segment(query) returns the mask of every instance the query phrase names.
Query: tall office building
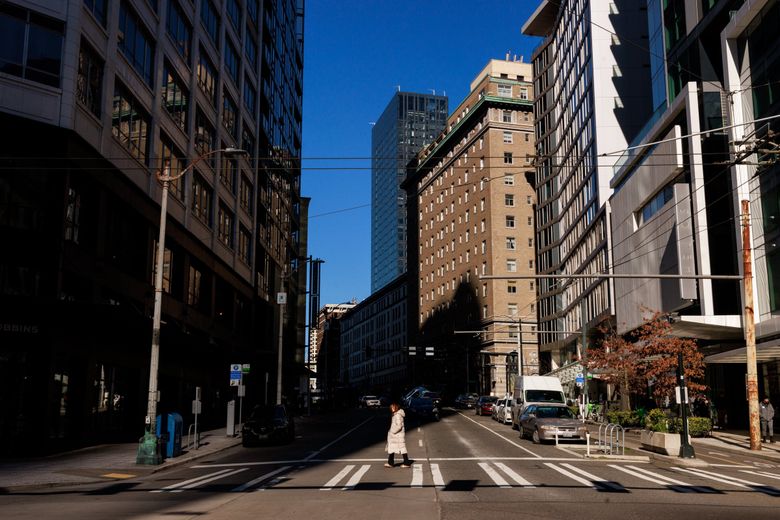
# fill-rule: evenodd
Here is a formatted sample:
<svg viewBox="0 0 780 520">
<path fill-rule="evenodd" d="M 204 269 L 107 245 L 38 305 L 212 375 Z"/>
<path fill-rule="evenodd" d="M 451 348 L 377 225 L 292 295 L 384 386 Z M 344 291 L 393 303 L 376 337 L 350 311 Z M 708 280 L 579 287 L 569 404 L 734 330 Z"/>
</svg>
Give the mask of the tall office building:
<svg viewBox="0 0 780 520">
<path fill-rule="evenodd" d="M 409 284 L 413 308 L 411 344 L 415 346 L 417 355 L 410 359 L 414 383 L 428 383 L 457 392 L 467 391 L 500 395 L 513 390 L 521 351 L 524 374 L 538 373 L 537 343 L 532 333 L 536 326 L 535 280 L 482 278 L 489 275 L 510 276 L 535 273 L 533 172 L 534 141 L 532 65 L 518 61 L 492 60 L 472 80 L 469 93 L 447 120 L 447 128 L 410 163 L 410 173 L 404 185 L 408 192 L 410 228 L 409 239 Z"/>
<path fill-rule="evenodd" d="M 372 293 L 377 291 L 406 271 L 406 193 L 399 187 L 406 175 L 406 166 L 419 150 L 428 144 L 444 129 L 448 113 L 448 102 L 445 96 L 398 92 L 393 97 L 372 129 L 372 210 L 371 233 L 371 287 Z"/>
<path fill-rule="evenodd" d="M 0 146 L 0 234 L 6 244 L 0 250 L 0 391 L 4 397 L 0 420 L 1 445 L 16 451 L 27 445 L 43 451 L 114 439 L 137 439 L 143 428 L 148 388 L 154 261 L 160 214 L 161 186 L 155 174 L 168 162 L 172 174 L 189 171 L 171 185 L 164 257 L 161 350 L 159 373 L 160 411 L 188 412 L 197 387 L 202 388 L 203 424 L 224 424 L 225 403 L 230 396 L 226 371 L 230 363 L 250 363 L 247 399 L 263 403 L 264 373 L 275 379 L 279 312 L 275 294 L 286 285 L 285 368 L 303 356 L 305 274 L 296 260 L 305 256 L 307 199 L 300 197 L 300 174 L 303 25 L 303 1 L 173 0 L 73 0 L 62 2 L 15 0 L 0 3 L 0 31 L 4 34 L 0 65 L 0 128 L 7 130 Z M 201 162 L 200 155 L 228 147 L 244 148 L 249 156 L 237 158 L 217 154 Z M 292 392 L 299 372 L 290 368 L 284 392 Z"/>
<path fill-rule="evenodd" d="M 543 0 L 523 27 L 523 34 L 544 38 L 533 57 L 534 68 L 537 153 L 536 174 L 537 270 L 539 274 L 574 274 L 604 272 L 611 268 L 608 200 L 613 189 L 610 185 L 612 167 L 616 159 L 610 152 L 624 149 L 645 122 L 650 111 L 650 81 L 647 51 L 631 43 L 642 41 L 647 31 L 645 1 Z M 581 355 L 580 332 L 583 326 L 590 328 L 613 315 L 615 309 L 611 283 L 604 279 L 539 279 L 539 341 L 543 373 L 569 364 Z"/>
</svg>

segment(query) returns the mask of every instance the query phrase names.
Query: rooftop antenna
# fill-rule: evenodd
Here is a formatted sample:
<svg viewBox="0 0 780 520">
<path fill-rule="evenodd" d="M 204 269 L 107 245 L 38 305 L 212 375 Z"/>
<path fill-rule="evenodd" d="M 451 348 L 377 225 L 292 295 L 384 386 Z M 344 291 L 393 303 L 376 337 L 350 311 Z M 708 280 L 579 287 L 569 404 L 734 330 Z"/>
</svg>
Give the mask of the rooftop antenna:
<svg viewBox="0 0 780 520">
<path fill-rule="evenodd" d="M 427 89 L 431 91 L 434 96 L 436 95 L 436 90 L 434 89 Z"/>
<path fill-rule="evenodd" d="M 509 61 L 510 56 L 511 52 L 512 51 L 508 51 L 505 56 L 505 61 Z"/>
<path fill-rule="evenodd" d="M 396 85 L 396 91 L 399 92 L 401 91 L 401 85 Z"/>
</svg>

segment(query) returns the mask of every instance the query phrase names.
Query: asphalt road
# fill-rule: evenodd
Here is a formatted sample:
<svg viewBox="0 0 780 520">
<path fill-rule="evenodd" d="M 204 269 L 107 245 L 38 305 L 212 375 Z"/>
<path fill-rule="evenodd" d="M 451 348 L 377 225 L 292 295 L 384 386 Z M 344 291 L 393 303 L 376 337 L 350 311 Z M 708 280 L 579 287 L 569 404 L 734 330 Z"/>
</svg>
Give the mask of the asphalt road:
<svg viewBox="0 0 780 520">
<path fill-rule="evenodd" d="M 613 519 L 652 518 L 698 520 L 714 518 L 780 519 L 780 466 L 757 458 L 714 452 L 696 454 L 711 464 L 706 467 L 681 466 L 677 461 L 652 462 L 583 460 L 576 449 L 534 445 L 509 427 L 469 412 L 450 412 L 438 422 L 420 424 L 407 418 L 407 444 L 414 467 L 385 469 L 384 443 L 390 415 L 386 410 L 356 410 L 349 413 L 300 421 L 295 442 L 289 445 L 248 448 L 237 447 L 182 468 L 109 484 L 25 490 L 0 496 L 0 516 L 4 519 L 26 518 L 133 519 L 188 518 L 227 519 L 268 518 L 276 520 L 299 519 L 400 519 L 577 518 Z"/>
</svg>

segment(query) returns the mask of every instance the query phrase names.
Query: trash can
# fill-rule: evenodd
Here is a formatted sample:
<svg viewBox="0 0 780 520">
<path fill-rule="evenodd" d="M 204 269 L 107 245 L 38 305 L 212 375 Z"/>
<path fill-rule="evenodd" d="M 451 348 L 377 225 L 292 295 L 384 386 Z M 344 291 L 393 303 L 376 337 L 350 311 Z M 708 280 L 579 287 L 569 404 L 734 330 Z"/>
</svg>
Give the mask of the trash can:
<svg viewBox="0 0 780 520">
<path fill-rule="evenodd" d="M 158 415 L 156 423 L 156 431 L 160 445 L 165 449 L 160 449 L 165 458 L 175 457 L 181 455 L 181 447 L 183 424 L 183 420 L 181 415 L 176 412 Z"/>
</svg>

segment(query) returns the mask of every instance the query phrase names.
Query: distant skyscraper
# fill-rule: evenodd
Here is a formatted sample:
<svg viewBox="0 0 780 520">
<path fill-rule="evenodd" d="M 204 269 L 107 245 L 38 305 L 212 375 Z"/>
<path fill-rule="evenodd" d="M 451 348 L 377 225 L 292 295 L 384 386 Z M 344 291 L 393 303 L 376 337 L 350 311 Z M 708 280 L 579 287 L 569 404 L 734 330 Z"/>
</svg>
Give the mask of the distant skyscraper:
<svg viewBox="0 0 780 520">
<path fill-rule="evenodd" d="M 405 178 L 406 166 L 419 150 L 428 144 L 445 129 L 448 112 L 448 99 L 444 96 L 397 92 L 393 97 L 374 127 L 372 133 L 372 217 L 371 250 L 371 289 L 374 293 L 406 271 L 406 196 L 400 185 Z"/>
</svg>

